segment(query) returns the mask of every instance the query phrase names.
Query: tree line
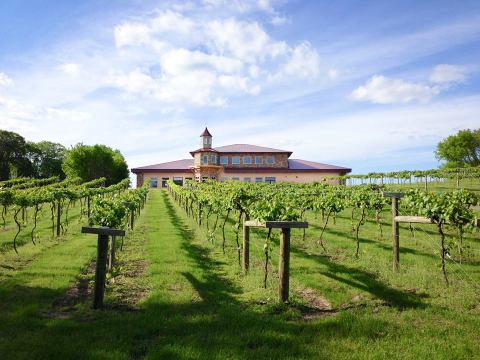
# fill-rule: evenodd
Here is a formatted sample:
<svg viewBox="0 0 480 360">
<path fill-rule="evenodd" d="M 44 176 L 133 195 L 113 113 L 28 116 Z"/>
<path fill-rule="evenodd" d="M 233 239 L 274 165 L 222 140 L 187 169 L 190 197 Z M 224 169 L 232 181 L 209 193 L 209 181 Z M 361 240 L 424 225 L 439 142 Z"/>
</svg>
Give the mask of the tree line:
<svg viewBox="0 0 480 360">
<path fill-rule="evenodd" d="M 84 182 L 93 180 L 102 177 L 106 177 L 106 185 L 115 184 L 128 177 L 129 173 L 128 166 L 123 156 L 119 150 L 115 150 L 105 145 L 85 145 L 80 143 L 68 149 L 61 144 L 48 141 L 32 142 L 14 132 L 0 130 L 0 182 L 22 177 L 35 178 L 45 178 L 56 177 L 63 179 L 70 177 L 80 178 Z"/>
</svg>

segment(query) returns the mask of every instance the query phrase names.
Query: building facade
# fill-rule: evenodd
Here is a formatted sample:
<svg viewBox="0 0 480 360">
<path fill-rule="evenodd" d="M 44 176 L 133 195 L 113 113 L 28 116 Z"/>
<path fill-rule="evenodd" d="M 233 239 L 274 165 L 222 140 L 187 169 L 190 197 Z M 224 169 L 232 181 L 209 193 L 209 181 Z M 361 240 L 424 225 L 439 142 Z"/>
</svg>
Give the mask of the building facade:
<svg viewBox="0 0 480 360">
<path fill-rule="evenodd" d="M 191 158 L 130 169 L 137 175 L 137 187 L 142 186 L 145 181 L 149 182 L 151 187 L 166 187 L 167 181 L 171 179 L 176 183 L 181 185 L 187 180 L 201 181 L 207 179 L 214 179 L 218 181 L 235 180 L 249 182 L 265 182 L 270 183 L 285 181 L 303 183 L 321 181 L 333 177 L 347 174 L 352 170 L 344 167 L 297 159 L 289 159 L 293 152 L 247 144 L 236 144 L 213 148 L 212 143 L 212 136 L 206 127 L 204 131 L 200 136 L 200 148 L 190 152 Z"/>
</svg>

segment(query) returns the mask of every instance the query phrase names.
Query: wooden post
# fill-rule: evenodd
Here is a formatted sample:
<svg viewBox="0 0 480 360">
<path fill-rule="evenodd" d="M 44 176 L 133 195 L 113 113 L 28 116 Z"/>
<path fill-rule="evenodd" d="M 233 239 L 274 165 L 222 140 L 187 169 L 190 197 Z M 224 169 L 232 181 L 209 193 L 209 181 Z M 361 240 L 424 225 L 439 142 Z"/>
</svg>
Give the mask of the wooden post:
<svg viewBox="0 0 480 360">
<path fill-rule="evenodd" d="M 393 256 L 393 269 L 398 271 L 399 267 L 400 258 L 399 255 L 399 224 L 394 217 L 398 216 L 398 197 L 392 197 L 392 238 L 393 244 L 392 242 Z"/>
<path fill-rule="evenodd" d="M 87 214 L 88 218 L 90 218 L 91 210 L 91 199 L 89 195 L 87 198 Z"/>
<path fill-rule="evenodd" d="M 110 245 L 110 250 L 108 260 L 108 272 L 111 272 L 115 262 L 115 249 L 116 243 L 115 245 L 116 236 L 114 235 L 112 235 Z"/>
<path fill-rule="evenodd" d="M 249 226 L 248 226 L 244 223 L 249 220 L 249 218 L 246 214 L 245 216 L 243 227 L 243 269 L 244 273 L 247 273 L 249 268 L 249 248 L 250 234 L 250 230 Z"/>
<path fill-rule="evenodd" d="M 291 228 L 282 228 L 280 243 L 279 266 L 279 301 L 282 303 L 288 301 L 289 293 L 289 272 L 290 250 L 290 236 Z"/>
<path fill-rule="evenodd" d="M 96 267 L 95 280 L 94 297 L 94 301 L 93 308 L 96 309 L 103 308 L 104 292 L 105 288 L 106 276 L 107 254 L 108 248 L 108 235 L 103 234 L 99 234 L 98 237 L 97 256 Z"/>
<path fill-rule="evenodd" d="M 61 230 L 61 205 L 60 201 L 58 201 L 57 206 L 57 218 L 56 235 L 57 237 L 60 236 Z"/>
<path fill-rule="evenodd" d="M 135 211 L 131 210 L 130 217 L 130 229 L 133 230 L 134 226 L 134 212 Z"/>
</svg>

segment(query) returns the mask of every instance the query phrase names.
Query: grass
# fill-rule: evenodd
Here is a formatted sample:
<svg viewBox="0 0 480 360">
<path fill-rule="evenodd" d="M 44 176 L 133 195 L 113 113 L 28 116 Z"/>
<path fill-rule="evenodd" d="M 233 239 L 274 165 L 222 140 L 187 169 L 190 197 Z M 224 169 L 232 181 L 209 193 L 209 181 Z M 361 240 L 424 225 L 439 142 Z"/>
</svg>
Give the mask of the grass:
<svg viewBox="0 0 480 360">
<path fill-rule="evenodd" d="M 250 272 L 247 276 L 241 273 L 237 260 L 233 221 L 228 223 L 226 255 L 222 253 L 218 229 L 211 243 L 204 227 L 200 228 L 162 190 L 153 190 L 135 230 L 126 237 L 124 251 L 118 252 L 119 262 L 106 295 L 107 311 L 93 311 L 89 302 L 81 303 L 61 318 L 51 311 L 58 298 L 63 296 L 89 264 L 95 252 L 95 236 L 76 234 L 71 224 L 71 234 L 33 254 L 27 252 L 28 241 L 21 247 L 19 258 L 26 256 L 29 260 L 0 280 L 0 352 L 2 359 L 44 358 L 93 359 L 165 358 L 170 359 L 231 359 L 244 358 L 271 359 L 316 358 L 341 359 L 411 359 L 415 358 L 456 359 L 476 358 L 480 350 L 478 330 L 480 313 L 478 284 L 480 279 L 479 258 L 480 241 L 477 233 L 466 240 L 471 249 L 460 266 L 450 262 L 448 270 L 452 285 L 444 286 L 439 266 L 438 243 L 434 229 L 427 226 L 417 230 L 415 240 L 406 227 L 401 229 L 401 268 L 399 272 L 392 271 L 388 213 L 382 214 L 386 239 L 379 239 L 377 225 L 370 221 L 359 230 L 362 239 L 360 259 L 354 257 L 354 240 L 351 234 L 348 213 L 341 214 L 334 225 L 329 225 L 325 234 L 326 254 L 321 251 L 317 242 L 321 220 L 308 213 L 310 225 L 305 243 L 299 230 L 292 232 L 291 279 L 291 305 L 281 307 L 276 304 L 278 237 L 273 239 L 272 265 L 267 288 L 262 289 L 264 231 L 253 232 L 251 238 Z M 307 312 L 312 300 L 307 293 L 329 302 L 332 311 Z M 1 263 L 9 266 L 11 257 L 3 257 Z"/>
</svg>

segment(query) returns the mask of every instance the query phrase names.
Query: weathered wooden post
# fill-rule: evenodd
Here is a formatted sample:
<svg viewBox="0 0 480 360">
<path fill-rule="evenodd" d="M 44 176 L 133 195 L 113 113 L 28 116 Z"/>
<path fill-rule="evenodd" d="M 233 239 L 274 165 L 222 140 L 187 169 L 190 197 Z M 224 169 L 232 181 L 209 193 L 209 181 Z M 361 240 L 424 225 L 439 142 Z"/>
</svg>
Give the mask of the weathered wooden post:
<svg viewBox="0 0 480 360">
<path fill-rule="evenodd" d="M 405 193 L 395 192 L 385 192 L 384 196 L 392 198 L 392 207 L 391 211 L 392 221 L 392 244 L 393 264 L 393 268 L 395 271 L 399 269 L 400 259 L 399 233 L 399 223 L 397 220 L 398 215 L 399 199 L 403 197 Z"/>
<path fill-rule="evenodd" d="M 133 230 L 134 226 L 134 219 L 135 215 L 134 214 L 134 210 L 131 210 L 130 213 L 130 229 Z"/>
<path fill-rule="evenodd" d="M 280 245 L 279 264 L 279 299 L 281 303 L 288 301 L 289 293 L 289 274 L 290 252 L 290 238 L 291 228 L 282 228 L 281 231 Z"/>
<path fill-rule="evenodd" d="M 308 222 L 284 221 L 270 221 L 262 222 L 255 220 L 249 220 L 244 222 L 244 227 L 258 227 L 271 229 L 276 228 L 281 229 L 282 233 L 280 241 L 279 262 L 279 302 L 284 303 L 288 301 L 289 293 L 289 279 L 290 257 L 290 244 L 291 228 L 308 228 Z"/>
<path fill-rule="evenodd" d="M 248 215 L 245 215 L 245 217 L 243 227 L 243 266 L 242 266 L 244 273 L 247 273 L 249 268 L 249 251 L 250 233 L 250 229 L 248 225 L 247 226 L 245 222 L 249 220 L 249 219 Z"/>
<path fill-rule="evenodd" d="M 60 236 L 61 230 L 61 204 L 60 199 L 57 204 L 57 218 L 56 231 L 56 235 L 57 237 Z"/>
<path fill-rule="evenodd" d="M 109 236 L 125 236 L 125 230 L 112 229 L 104 227 L 97 228 L 91 227 L 82 227 L 82 233 L 98 234 L 96 267 L 95 276 L 94 296 L 93 309 L 99 309 L 103 308 L 104 295 L 106 280 L 107 261 L 108 245 L 108 240 Z"/>
<path fill-rule="evenodd" d="M 104 294 L 106 279 L 107 251 L 108 247 L 108 235 L 104 234 L 99 234 L 98 236 L 97 255 L 95 275 L 94 299 L 93 308 L 96 309 L 103 307 L 104 298 Z"/>
</svg>

